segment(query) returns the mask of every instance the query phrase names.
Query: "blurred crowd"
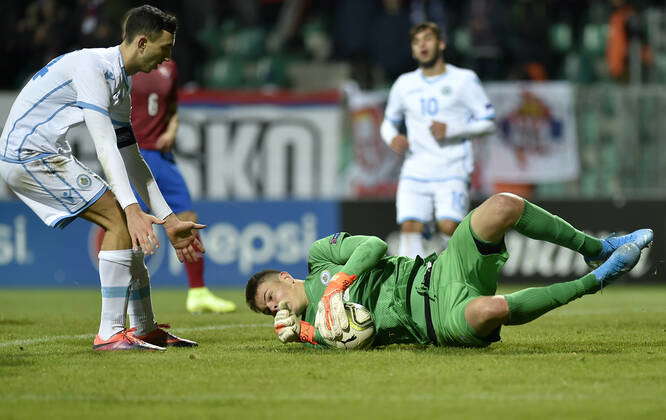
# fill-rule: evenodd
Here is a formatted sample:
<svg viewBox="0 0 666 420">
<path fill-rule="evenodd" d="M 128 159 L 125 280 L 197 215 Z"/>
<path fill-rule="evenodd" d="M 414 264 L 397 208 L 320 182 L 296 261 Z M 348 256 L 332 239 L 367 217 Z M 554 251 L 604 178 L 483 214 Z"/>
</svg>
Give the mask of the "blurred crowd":
<svg viewBox="0 0 666 420">
<path fill-rule="evenodd" d="M 575 82 L 666 83 L 666 7 L 663 0 L 292 0 L 204 0 L 190 1 L 168 0 L 33 0 L 2 2 L 3 59 L 0 63 L 0 89 L 19 88 L 28 77 L 52 58 L 77 48 L 111 46 L 120 42 L 120 22 L 126 9 L 145 3 L 153 4 L 178 16 L 180 23 L 175 52 L 183 84 L 210 88 L 329 87 L 339 81 L 353 79 L 364 89 L 387 86 L 400 74 L 413 68 L 407 32 L 413 24 L 426 20 L 434 21 L 442 27 L 447 41 L 446 60 L 458 65 L 474 69 L 483 80 L 570 80 Z"/>
</svg>

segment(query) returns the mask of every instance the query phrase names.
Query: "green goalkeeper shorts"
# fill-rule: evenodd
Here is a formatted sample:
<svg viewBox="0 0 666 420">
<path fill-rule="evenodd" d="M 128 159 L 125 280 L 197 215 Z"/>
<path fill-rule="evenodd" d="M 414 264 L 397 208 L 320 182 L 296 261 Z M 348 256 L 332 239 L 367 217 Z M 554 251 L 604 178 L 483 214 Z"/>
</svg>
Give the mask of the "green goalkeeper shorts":
<svg viewBox="0 0 666 420">
<path fill-rule="evenodd" d="M 486 337 L 479 337 L 465 319 L 465 308 L 470 301 L 479 296 L 491 296 L 495 294 L 501 270 L 510 255 L 502 243 L 502 252 L 486 255 L 479 253 L 471 227 L 471 213 L 464 218 L 449 241 L 448 246 L 437 258 L 432 269 L 430 290 L 432 319 L 439 345 L 468 346 L 486 346 L 499 339 L 499 331 Z"/>
</svg>

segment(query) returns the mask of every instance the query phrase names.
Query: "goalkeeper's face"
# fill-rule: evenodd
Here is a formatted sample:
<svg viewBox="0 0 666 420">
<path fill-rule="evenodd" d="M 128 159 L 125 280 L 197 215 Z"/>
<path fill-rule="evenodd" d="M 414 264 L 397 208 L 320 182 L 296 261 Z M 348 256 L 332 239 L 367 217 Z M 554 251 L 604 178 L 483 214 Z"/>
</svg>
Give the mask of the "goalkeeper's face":
<svg viewBox="0 0 666 420">
<path fill-rule="evenodd" d="M 420 67 L 431 67 L 437 63 L 443 56 L 443 51 L 445 48 L 445 44 L 443 40 L 439 39 L 437 35 L 430 29 L 424 29 L 414 35 L 411 41 L 411 46 L 413 58 L 418 62 Z"/>
<path fill-rule="evenodd" d="M 295 279 L 287 272 L 281 272 L 275 278 L 263 282 L 257 287 L 257 291 L 255 297 L 255 304 L 258 310 L 267 315 L 274 316 L 278 310 L 279 303 L 283 301 L 286 302 L 290 310 L 297 315 L 301 314 L 307 307 L 307 298 L 304 292 L 303 282 Z"/>
</svg>

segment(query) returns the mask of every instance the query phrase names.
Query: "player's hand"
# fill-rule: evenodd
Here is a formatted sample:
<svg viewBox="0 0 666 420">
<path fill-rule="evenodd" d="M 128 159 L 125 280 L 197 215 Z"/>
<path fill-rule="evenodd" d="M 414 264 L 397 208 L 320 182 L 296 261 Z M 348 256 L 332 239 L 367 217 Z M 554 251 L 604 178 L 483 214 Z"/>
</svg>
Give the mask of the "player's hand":
<svg viewBox="0 0 666 420">
<path fill-rule="evenodd" d="M 430 127 L 430 131 L 433 136 L 437 141 L 441 141 L 445 140 L 446 137 L 447 125 L 444 123 L 436 121 L 433 121 Z"/>
<path fill-rule="evenodd" d="M 155 145 L 156 149 L 162 152 L 167 153 L 171 151 L 175 142 L 175 136 L 166 132 L 165 132 L 160 135 L 156 141 Z"/>
<path fill-rule="evenodd" d="M 289 308 L 286 302 L 283 301 L 278 304 L 279 311 L 276 313 L 274 321 L 274 329 L 280 341 L 284 343 L 293 342 L 308 342 L 312 344 L 317 344 L 314 339 L 315 333 L 314 327 L 305 321 L 301 321 Z"/>
<path fill-rule="evenodd" d="M 398 134 L 391 140 L 390 147 L 392 150 L 398 154 L 404 154 L 409 147 L 409 143 L 406 137 L 402 134 Z"/>
<path fill-rule="evenodd" d="M 344 330 L 348 329 L 349 325 L 342 296 L 343 292 L 353 283 L 357 276 L 348 274 L 343 272 L 338 272 L 332 278 L 328 284 L 318 305 L 317 315 L 315 321 L 315 326 L 320 333 L 325 339 L 333 341 L 340 339 Z"/>
<path fill-rule="evenodd" d="M 197 231 L 207 226 L 189 221 L 181 221 L 172 212 L 165 220 L 165 229 L 168 237 L 172 245 L 176 251 L 176 254 L 180 262 L 195 262 L 200 258 L 200 254 L 205 252 L 205 248 L 201 242 Z"/>
<path fill-rule="evenodd" d="M 299 334 L 300 336 L 300 321 L 296 316 L 289 308 L 286 302 L 282 301 L 278 305 L 279 309 L 274 318 L 274 329 L 280 341 L 284 343 L 300 341 Z"/>
<path fill-rule="evenodd" d="M 135 203 L 128 206 L 124 209 L 126 216 L 128 230 L 132 241 L 132 250 L 136 251 L 140 248 L 146 255 L 150 255 L 154 253 L 160 245 L 152 227 L 153 224 L 163 224 L 163 221 L 142 211 L 138 204 Z"/>
</svg>

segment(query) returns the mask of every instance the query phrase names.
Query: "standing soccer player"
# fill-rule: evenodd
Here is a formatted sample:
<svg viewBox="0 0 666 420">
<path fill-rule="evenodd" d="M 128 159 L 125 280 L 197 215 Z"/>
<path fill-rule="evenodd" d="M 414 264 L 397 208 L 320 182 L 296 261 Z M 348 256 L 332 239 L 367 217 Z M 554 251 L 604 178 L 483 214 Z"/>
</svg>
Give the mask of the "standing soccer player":
<svg viewBox="0 0 666 420">
<path fill-rule="evenodd" d="M 176 337 L 155 322 L 151 304 L 149 275 L 144 262 L 144 254 L 152 254 L 159 245 L 152 224 L 163 224 L 180 261 L 195 261 L 203 248 L 194 230 L 206 227 L 191 221 L 181 221 L 166 203 L 138 149 L 130 124 L 130 107 L 131 75 L 152 70 L 171 56 L 177 25 L 177 19 L 154 7 L 145 5 L 130 10 L 124 18 L 122 43 L 115 47 L 78 50 L 55 58 L 31 78 L 16 98 L 0 138 L 0 174 L 11 189 L 49 226 L 63 228 L 78 216 L 98 225 L 106 231 L 98 256 L 102 301 L 100 328 L 93 344 L 94 350 L 164 350 L 166 346 L 196 346 L 195 342 Z M 73 157 L 65 136 L 69 128 L 85 122 L 95 144 L 96 152 L 109 184 Z M 137 203 L 130 181 L 150 206 L 154 215 L 145 214 Z M 129 330 L 124 324 L 129 314 Z"/>
<path fill-rule="evenodd" d="M 396 196 L 397 222 L 401 227 L 399 255 L 413 257 L 423 254 L 422 232 L 426 223 L 432 220 L 433 210 L 437 223 L 437 227 L 446 243 L 468 210 L 470 177 L 473 167 L 473 155 L 469 138 L 488 134 L 494 131 L 494 109 L 474 72 L 445 62 L 443 56 L 445 44 L 438 26 L 430 22 L 415 25 L 410 32 L 412 55 L 419 65 L 417 70 L 401 75 L 391 88 L 381 129 L 382 138 L 396 153 L 405 154 Z M 408 136 L 399 133 L 398 128 L 404 120 Z"/>
<path fill-rule="evenodd" d="M 185 182 L 175 163 L 172 151 L 178 127 L 177 99 L 178 87 L 177 82 L 178 78 L 177 67 L 174 61 L 170 60 L 160 64 L 158 68 L 148 73 L 139 73 L 133 77 L 131 121 L 141 153 L 152 172 L 159 188 L 163 194 L 167 203 L 180 219 L 195 222 L 197 221 L 197 215 L 192 209 L 192 202 Z M 210 312 L 222 313 L 234 311 L 236 307 L 234 303 L 215 296 L 204 284 L 204 258 L 185 263 L 189 286 L 186 308 L 191 313 Z"/>
</svg>

